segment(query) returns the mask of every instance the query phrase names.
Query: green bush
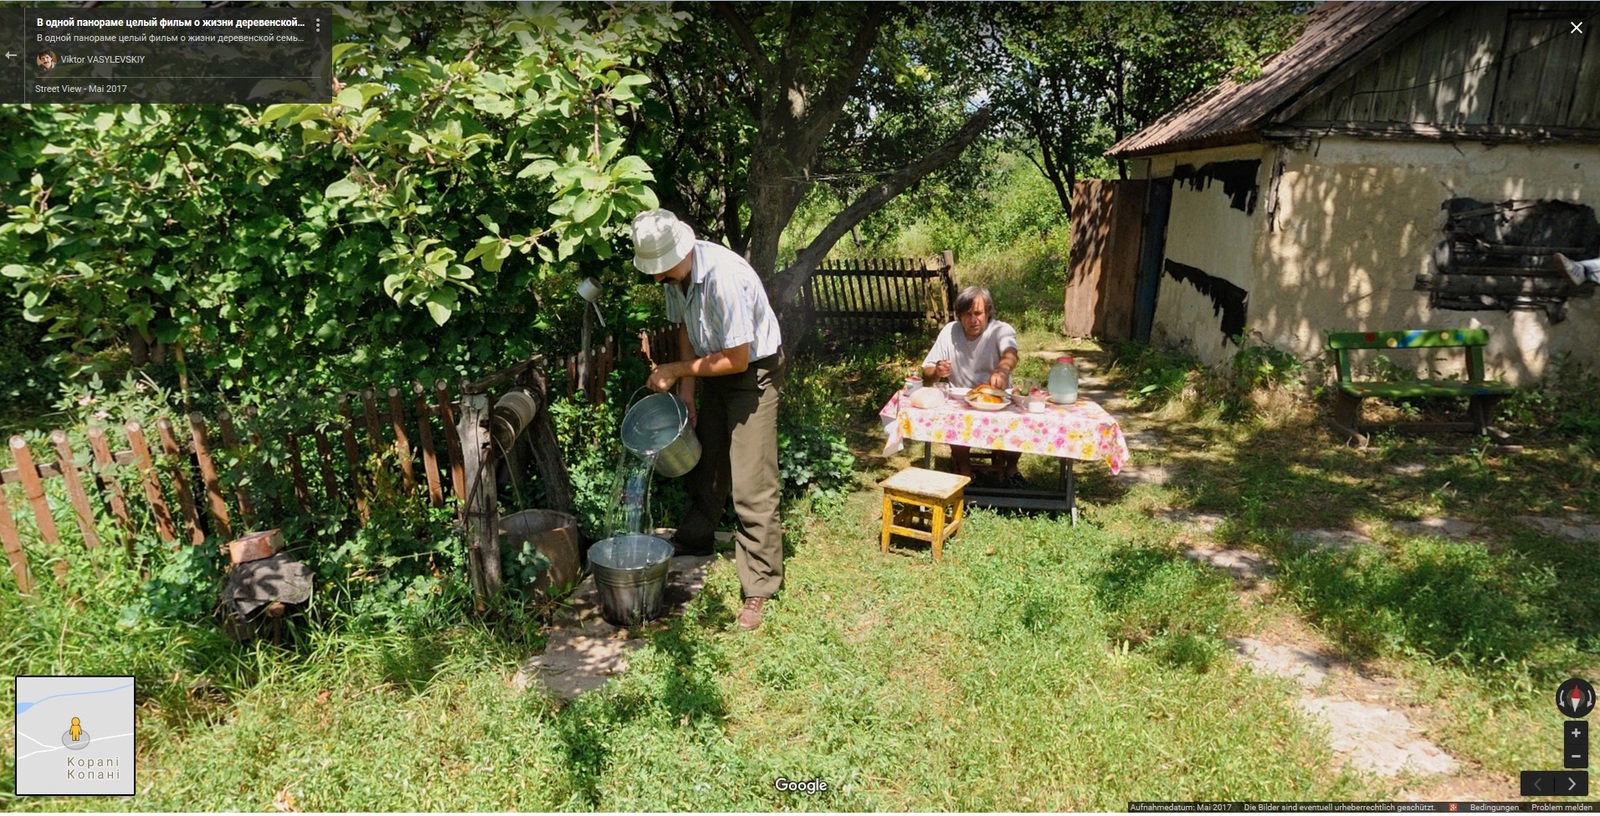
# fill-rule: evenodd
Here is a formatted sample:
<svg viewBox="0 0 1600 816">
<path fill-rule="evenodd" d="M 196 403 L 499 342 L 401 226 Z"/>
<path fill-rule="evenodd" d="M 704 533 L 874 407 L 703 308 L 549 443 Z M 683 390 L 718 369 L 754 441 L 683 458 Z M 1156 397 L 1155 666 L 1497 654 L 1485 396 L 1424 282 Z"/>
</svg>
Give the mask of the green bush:
<svg viewBox="0 0 1600 816">
<path fill-rule="evenodd" d="M 0 415 L 11 413 L 29 413 L 55 399 L 60 376 L 52 360 L 52 350 L 45 340 L 47 332 L 45 326 L 20 319 L 20 308 L 8 294 L 0 293 L 0 343 Z"/>
<path fill-rule="evenodd" d="M 1530 431 L 1575 439 L 1581 444 L 1600 448 L 1600 375 L 1573 361 L 1570 354 L 1563 354 L 1552 362 L 1549 373 L 1539 387 L 1519 390 L 1502 403 L 1501 411 L 1511 422 Z"/>
<path fill-rule="evenodd" d="M 1240 348 L 1234 355 L 1232 366 L 1235 393 L 1242 396 L 1260 388 L 1293 388 L 1303 384 L 1305 365 L 1291 353 L 1267 344 L 1254 344 L 1247 340 L 1241 340 Z"/>
<path fill-rule="evenodd" d="M 1155 408 L 1162 408 L 1179 401 L 1188 393 L 1193 382 L 1201 376 L 1202 366 L 1192 357 L 1137 341 L 1122 341 L 1112 344 L 1108 378 L 1112 384 L 1125 391 L 1130 404 Z"/>
<path fill-rule="evenodd" d="M 791 375 L 782 390 L 778 423 L 780 472 L 786 493 L 793 496 L 805 493 L 826 501 L 841 498 L 853 484 L 856 461 L 845 432 L 852 412 L 861 405 L 843 395 L 853 395 L 866 400 L 889 393 L 893 388 L 865 382 L 859 357 L 829 361 L 808 359 L 790 366 Z"/>
<path fill-rule="evenodd" d="M 596 540 L 610 534 L 618 481 L 618 470 L 625 456 L 620 439 L 620 423 L 626 408 L 609 401 L 591 405 L 580 399 L 557 399 L 550 404 L 549 409 L 557 439 L 563 452 L 573 495 L 572 512 L 585 539 Z"/>
</svg>

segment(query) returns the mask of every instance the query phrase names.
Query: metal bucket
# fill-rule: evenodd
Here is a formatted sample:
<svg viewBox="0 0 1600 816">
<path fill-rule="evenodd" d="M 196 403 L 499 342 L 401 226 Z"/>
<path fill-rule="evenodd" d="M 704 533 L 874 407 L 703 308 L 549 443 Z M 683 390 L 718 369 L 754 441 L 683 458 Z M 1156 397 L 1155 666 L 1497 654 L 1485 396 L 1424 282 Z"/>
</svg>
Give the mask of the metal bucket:
<svg viewBox="0 0 1600 816">
<path fill-rule="evenodd" d="M 674 393 L 657 393 L 646 396 L 629 408 L 622 422 L 621 436 L 624 447 L 635 455 L 645 459 L 654 454 L 654 469 L 663 476 L 676 477 L 687 473 L 697 464 L 701 453 L 701 447 L 690 426 L 687 406 Z"/>
<path fill-rule="evenodd" d="M 567 513 L 544 509 L 531 509 L 511 513 L 500 518 L 500 538 L 503 554 L 509 548 L 519 548 L 523 542 L 531 543 L 536 551 L 549 561 L 549 567 L 536 578 L 532 588 L 537 592 L 546 593 L 552 588 L 560 589 L 576 584 L 580 577 L 580 541 L 576 518 Z"/>
<path fill-rule="evenodd" d="M 655 536 L 640 534 L 625 534 L 602 540 L 591 546 L 588 552 L 589 563 L 596 580 L 596 587 L 600 597 L 602 617 L 616 626 L 633 626 L 659 616 L 673 548 L 671 544 Z"/>
</svg>

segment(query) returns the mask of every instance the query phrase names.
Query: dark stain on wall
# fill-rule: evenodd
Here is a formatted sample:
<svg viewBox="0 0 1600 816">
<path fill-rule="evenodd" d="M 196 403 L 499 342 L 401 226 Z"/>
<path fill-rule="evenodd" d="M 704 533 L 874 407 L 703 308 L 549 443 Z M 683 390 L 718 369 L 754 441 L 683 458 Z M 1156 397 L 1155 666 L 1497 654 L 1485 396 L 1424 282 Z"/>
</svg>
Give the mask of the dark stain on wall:
<svg viewBox="0 0 1600 816">
<path fill-rule="evenodd" d="M 1197 268 L 1166 259 L 1164 266 L 1167 275 L 1179 282 L 1188 282 L 1202 295 L 1211 299 L 1214 315 L 1220 316 L 1220 329 L 1228 341 L 1238 345 L 1237 338 L 1241 337 L 1245 331 L 1248 303 L 1248 292 L 1230 282 L 1208 274 Z"/>
<path fill-rule="evenodd" d="M 1173 178 L 1193 191 L 1204 191 L 1214 181 L 1222 182 L 1224 194 L 1230 198 L 1230 207 L 1252 215 L 1259 199 L 1259 187 L 1257 183 L 1261 160 L 1238 160 L 1204 164 L 1197 171 L 1193 165 L 1180 165 L 1173 170 Z"/>
</svg>

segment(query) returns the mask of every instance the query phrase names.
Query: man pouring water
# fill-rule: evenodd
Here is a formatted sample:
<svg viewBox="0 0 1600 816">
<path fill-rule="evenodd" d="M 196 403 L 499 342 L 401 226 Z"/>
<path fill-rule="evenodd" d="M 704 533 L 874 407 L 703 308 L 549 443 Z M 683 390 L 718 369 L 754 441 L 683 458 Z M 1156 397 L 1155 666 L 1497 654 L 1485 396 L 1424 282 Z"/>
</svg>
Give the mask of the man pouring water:
<svg viewBox="0 0 1600 816">
<path fill-rule="evenodd" d="M 676 554 L 711 554 L 716 523 L 722 518 L 730 492 L 738 518 L 735 561 L 745 600 L 737 622 L 746 631 L 760 626 L 764 602 L 780 588 L 783 575 L 783 546 L 779 507 L 781 485 L 777 455 L 777 409 L 786 368 L 778 324 L 759 276 L 741 256 L 718 243 L 695 239 L 693 229 L 665 209 L 640 213 L 632 223 L 636 268 L 663 285 L 668 320 L 679 325 L 680 360 L 659 364 L 650 374 L 646 385 L 655 392 L 667 392 L 676 384 L 680 396 L 689 407 L 702 452 L 698 463 L 687 475 L 690 505 L 672 538 Z M 699 411 L 693 409 L 697 381 L 701 386 Z"/>
</svg>

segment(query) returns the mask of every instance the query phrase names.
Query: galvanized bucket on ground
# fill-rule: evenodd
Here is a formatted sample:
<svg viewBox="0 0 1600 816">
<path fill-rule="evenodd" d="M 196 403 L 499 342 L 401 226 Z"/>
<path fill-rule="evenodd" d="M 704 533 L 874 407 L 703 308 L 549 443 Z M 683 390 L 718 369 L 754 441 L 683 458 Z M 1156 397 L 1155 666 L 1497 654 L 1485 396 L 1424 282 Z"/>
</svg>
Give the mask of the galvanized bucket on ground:
<svg viewBox="0 0 1600 816">
<path fill-rule="evenodd" d="M 616 626 L 633 626 L 659 616 L 673 549 L 670 543 L 655 536 L 640 534 L 625 534 L 602 540 L 589 548 L 588 557 L 600 599 L 602 616 Z"/>
<path fill-rule="evenodd" d="M 621 435 L 624 447 L 635 455 L 645 459 L 654 454 L 654 469 L 665 477 L 677 477 L 689 472 L 698 462 L 702 449 L 690 425 L 687 406 L 674 393 L 656 393 L 645 397 L 629 408 L 622 422 Z"/>
</svg>

